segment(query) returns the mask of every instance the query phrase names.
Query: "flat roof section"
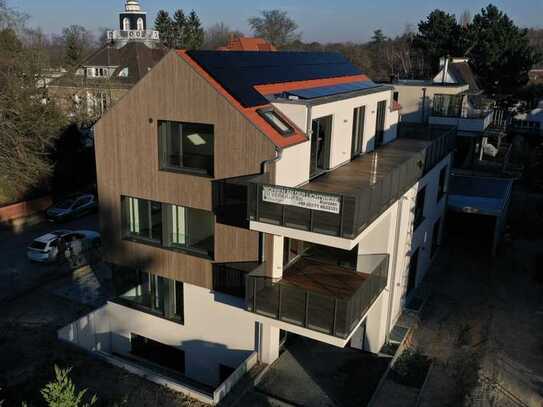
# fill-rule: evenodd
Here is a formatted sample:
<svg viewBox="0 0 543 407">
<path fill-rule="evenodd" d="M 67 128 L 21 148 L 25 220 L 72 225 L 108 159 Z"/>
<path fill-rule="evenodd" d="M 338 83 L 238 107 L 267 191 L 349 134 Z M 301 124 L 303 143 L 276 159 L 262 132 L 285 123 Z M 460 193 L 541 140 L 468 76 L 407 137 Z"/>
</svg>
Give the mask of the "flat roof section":
<svg viewBox="0 0 543 407">
<path fill-rule="evenodd" d="M 366 153 L 350 162 L 323 175 L 311 181 L 300 188 L 304 190 L 327 193 L 347 194 L 352 193 L 357 193 L 369 186 L 373 185 L 404 163 L 412 159 L 415 154 L 424 152 L 426 148 L 430 146 L 433 142 L 423 140 L 400 138 L 383 146 L 371 153 Z M 425 157 L 421 155 L 422 161 Z"/>
<path fill-rule="evenodd" d="M 511 195 L 513 180 L 509 179 L 458 175 L 451 175 L 449 183 L 449 190 L 448 205 L 449 209 L 460 212 L 494 216 L 505 216 Z"/>
</svg>

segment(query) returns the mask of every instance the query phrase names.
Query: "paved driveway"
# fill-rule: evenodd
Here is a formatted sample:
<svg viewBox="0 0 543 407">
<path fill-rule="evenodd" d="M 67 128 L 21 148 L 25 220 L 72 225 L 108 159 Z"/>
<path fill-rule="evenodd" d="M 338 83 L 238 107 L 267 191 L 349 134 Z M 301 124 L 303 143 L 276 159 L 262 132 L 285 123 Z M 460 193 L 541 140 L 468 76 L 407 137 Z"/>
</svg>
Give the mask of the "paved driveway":
<svg viewBox="0 0 543 407">
<path fill-rule="evenodd" d="M 22 233 L 16 233 L 9 231 L 0 231 L 0 301 L 11 297 L 16 293 L 27 289 L 34 286 L 48 276 L 54 275 L 58 270 L 58 265 L 49 265 L 30 262 L 26 256 L 26 247 L 31 243 L 34 238 L 57 229 L 70 229 L 79 230 L 81 229 L 99 231 L 99 223 L 97 214 L 93 214 L 64 224 L 55 224 L 46 222 L 27 228 Z"/>
</svg>

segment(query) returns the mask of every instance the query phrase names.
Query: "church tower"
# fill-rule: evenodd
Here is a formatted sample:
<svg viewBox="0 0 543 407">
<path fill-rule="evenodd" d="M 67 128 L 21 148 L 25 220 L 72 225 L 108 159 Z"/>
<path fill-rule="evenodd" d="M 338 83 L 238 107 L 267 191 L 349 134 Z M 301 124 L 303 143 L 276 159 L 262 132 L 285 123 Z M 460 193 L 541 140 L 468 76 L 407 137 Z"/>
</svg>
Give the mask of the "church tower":
<svg viewBox="0 0 543 407">
<path fill-rule="evenodd" d="M 124 12 L 121 12 L 119 16 L 120 30 L 125 31 L 135 30 L 142 31 L 147 30 L 146 17 L 146 12 L 142 10 L 138 0 L 127 0 L 125 6 Z"/>
<path fill-rule="evenodd" d="M 147 25 L 147 14 L 142 8 L 138 0 L 126 0 L 124 10 L 119 13 L 119 29 L 114 31 L 108 31 L 108 42 L 119 48 L 124 46 L 131 41 L 138 41 L 143 42 L 148 46 L 152 48 L 157 46 L 160 44 L 158 31 L 148 30 Z"/>
</svg>

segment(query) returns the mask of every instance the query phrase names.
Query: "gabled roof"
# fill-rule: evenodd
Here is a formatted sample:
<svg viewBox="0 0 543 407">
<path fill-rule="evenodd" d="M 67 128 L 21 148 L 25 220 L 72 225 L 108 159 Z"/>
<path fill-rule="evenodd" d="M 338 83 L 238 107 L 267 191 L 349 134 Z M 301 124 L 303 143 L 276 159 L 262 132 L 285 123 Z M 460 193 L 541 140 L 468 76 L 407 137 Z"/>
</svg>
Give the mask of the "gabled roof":
<svg viewBox="0 0 543 407">
<path fill-rule="evenodd" d="M 82 63 L 80 67 L 116 67 L 115 71 L 108 80 L 111 83 L 117 83 L 121 85 L 130 86 L 134 85 L 162 59 L 167 54 L 169 50 L 163 47 L 151 48 L 141 42 L 132 41 L 120 48 L 109 45 L 104 46 L 90 56 Z M 68 86 L 73 84 L 73 73 L 64 76 L 55 81 L 51 85 L 60 86 Z M 128 75 L 120 77 L 119 73 L 127 67 Z M 98 78 L 92 78 L 89 80 L 105 80 Z"/>
<path fill-rule="evenodd" d="M 261 38 L 253 37 L 237 37 L 230 40 L 227 46 L 219 48 L 218 50 L 223 51 L 278 51 L 272 44 Z"/>
<path fill-rule="evenodd" d="M 468 62 L 458 62 L 454 63 L 449 63 L 449 74 L 455 79 L 457 83 L 466 84 L 470 86 L 470 91 L 479 91 L 480 89 L 476 76 Z"/>
<path fill-rule="evenodd" d="M 274 111 L 294 129 L 294 134 L 285 137 L 259 114 L 259 110 L 273 108 L 266 95 L 293 90 L 308 89 L 366 81 L 370 80 L 340 54 L 332 53 L 270 52 L 233 51 L 229 52 L 213 51 L 177 51 L 178 55 L 188 63 L 237 109 L 260 130 L 280 149 L 308 140 L 303 131 L 276 110 Z"/>
<path fill-rule="evenodd" d="M 234 51 L 230 52 L 212 51 L 188 51 L 187 54 L 240 103 L 245 107 L 257 106 L 267 104 L 268 100 L 259 92 L 255 88 L 255 86 L 300 81 L 306 81 L 360 75 L 361 71 L 353 65 L 344 57 L 338 53 L 310 52 L 252 52 Z"/>
</svg>

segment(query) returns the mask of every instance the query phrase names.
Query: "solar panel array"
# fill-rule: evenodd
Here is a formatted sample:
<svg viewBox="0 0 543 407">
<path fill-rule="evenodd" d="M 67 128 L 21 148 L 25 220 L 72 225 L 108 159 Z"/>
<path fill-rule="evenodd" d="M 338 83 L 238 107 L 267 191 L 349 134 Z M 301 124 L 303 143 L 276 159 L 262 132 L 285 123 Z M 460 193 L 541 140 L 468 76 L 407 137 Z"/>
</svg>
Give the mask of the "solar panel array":
<svg viewBox="0 0 543 407">
<path fill-rule="evenodd" d="M 245 107 L 252 107 L 267 104 L 267 99 L 254 89 L 254 85 L 260 85 L 308 80 L 322 79 L 362 74 L 360 70 L 354 66 L 344 57 L 340 53 L 292 52 L 252 52 L 242 51 L 238 52 L 206 51 L 189 51 L 188 55 L 194 60 L 211 76 Z"/>
<path fill-rule="evenodd" d="M 292 90 L 285 94 L 295 96 L 301 99 L 312 99 L 357 91 L 366 90 L 382 86 L 371 81 L 360 81 L 356 82 L 334 85 L 308 89 Z"/>
</svg>

